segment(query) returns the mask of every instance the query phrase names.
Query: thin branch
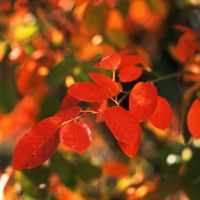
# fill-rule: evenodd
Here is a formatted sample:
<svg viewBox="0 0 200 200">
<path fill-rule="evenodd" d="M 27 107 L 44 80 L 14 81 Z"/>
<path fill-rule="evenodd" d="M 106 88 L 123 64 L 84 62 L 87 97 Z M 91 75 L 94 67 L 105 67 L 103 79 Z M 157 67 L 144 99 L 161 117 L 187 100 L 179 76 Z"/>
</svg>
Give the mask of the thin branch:
<svg viewBox="0 0 200 200">
<path fill-rule="evenodd" d="M 99 114 L 101 112 L 90 110 L 83 110 L 79 112 L 82 113 L 88 113 L 95 114 Z"/>
<path fill-rule="evenodd" d="M 116 77 L 116 71 L 114 69 L 112 72 L 112 80 L 115 81 Z"/>
<path fill-rule="evenodd" d="M 121 98 L 118 102 L 120 104 L 128 97 L 131 91 L 132 90 L 130 90 L 123 93 L 126 94 L 122 97 Z"/>
<path fill-rule="evenodd" d="M 150 80 L 147 82 L 153 82 L 154 83 L 166 80 L 180 76 L 186 74 L 196 74 L 191 72 L 185 71 L 181 71 L 179 72 L 173 73 L 163 76 L 159 77 L 155 79 Z"/>
<path fill-rule="evenodd" d="M 112 98 L 112 97 L 108 98 L 110 99 L 118 106 L 119 106 L 119 102 Z"/>
</svg>

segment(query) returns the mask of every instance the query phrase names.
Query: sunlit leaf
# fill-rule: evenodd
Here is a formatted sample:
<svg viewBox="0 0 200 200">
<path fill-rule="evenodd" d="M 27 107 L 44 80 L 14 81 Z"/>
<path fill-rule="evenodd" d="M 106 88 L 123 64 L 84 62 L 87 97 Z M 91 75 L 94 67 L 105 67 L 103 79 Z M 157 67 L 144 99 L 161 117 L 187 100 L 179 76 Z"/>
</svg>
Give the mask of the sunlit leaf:
<svg viewBox="0 0 200 200">
<path fill-rule="evenodd" d="M 73 97 L 79 100 L 89 102 L 100 102 L 109 98 L 110 96 L 108 92 L 104 89 L 97 85 L 93 83 L 87 82 L 79 82 L 81 83 L 76 83 L 71 86 L 68 91 L 69 94 Z"/>
<path fill-rule="evenodd" d="M 167 100 L 164 98 L 160 96 L 158 96 L 157 103 L 155 110 L 149 119 L 150 122 L 156 127 L 163 130 L 165 129 L 171 124 L 172 120 L 172 111 L 170 106 Z"/>
<path fill-rule="evenodd" d="M 51 157 L 55 151 L 57 147 L 59 142 L 59 138 L 58 129 L 64 121 L 67 121 L 75 117 L 80 112 L 80 108 L 77 106 L 72 108 L 65 111 L 61 112 L 51 117 L 45 119 L 35 124 L 32 128 L 28 130 L 18 143 L 14 151 L 13 164 L 14 168 L 18 170 L 27 169 L 33 168 L 41 164 Z"/>
<path fill-rule="evenodd" d="M 141 67 L 133 66 L 129 66 L 121 68 L 118 75 L 121 82 L 129 82 L 133 81 L 137 79 L 141 76 L 143 71 Z"/>
<path fill-rule="evenodd" d="M 113 55 L 112 55 L 105 57 L 98 63 L 93 67 L 95 68 L 99 68 L 107 70 L 115 70 L 119 67 L 121 60 L 121 58 L 119 54 L 115 54 Z"/>
<path fill-rule="evenodd" d="M 120 106 L 116 106 L 112 107 L 108 107 L 103 113 L 103 118 L 106 124 L 115 138 L 120 141 L 126 143 L 130 142 L 130 141 L 134 140 L 134 137 L 136 137 L 141 134 L 141 128 L 139 124 L 131 114 Z"/>
<path fill-rule="evenodd" d="M 129 108 L 131 112 L 135 119 L 136 119 L 140 122 L 142 122 L 148 119 L 154 111 L 156 107 L 158 95 L 156 87 L 151 83 L 138 82 L 133 88 L 130 94 L 129 103 Z"/>
<path fill-rule="evenodd" d="M 72 120 L 61 127 L 60 131 L 60 135 L 61 141 L 64 145 L 77 152 L 82 153 L 87 149 L 90 144 L 91 140 L 91 131 L 89 127 L 86 123 L 81 120 L 80 121 Z"/>
<path fill-rule="evenodd" d="M 110 96 L 114 96 L 117 95 L 120 91 L 121 90 L 120 86 L 109 77 L 99 73 L 89 73 L 89 76 L 96 84 L 105 89 L 112 95 Z"/>
</svg>

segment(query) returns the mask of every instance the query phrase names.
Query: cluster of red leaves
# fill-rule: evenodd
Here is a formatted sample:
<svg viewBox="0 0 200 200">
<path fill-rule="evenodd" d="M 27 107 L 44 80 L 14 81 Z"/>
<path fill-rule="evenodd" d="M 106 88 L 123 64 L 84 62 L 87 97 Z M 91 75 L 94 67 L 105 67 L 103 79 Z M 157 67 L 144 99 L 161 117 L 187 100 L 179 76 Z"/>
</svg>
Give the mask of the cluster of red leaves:
<svg viewBox="0 0 200 200">
<path fill-rule="evenodd" d="M 142 62 L 140 57 L 136 55 L 122 54 L 122 53 L 105 57 L 93 67 L 113 71 L 113 79 L 107 76 L 99 73 L 88 73 L 93 82 L 81 82 L 73 84 L 68 91 L 68 95 L 65 97 L 61 106 L 61 111 L 53 116 L 43 120 L 34 125 L 21 139 L 17 145 L 14 154 L 14 158 L 13 162 L 14 168 L 19 170 L 27 168 L 32 168 L 41 164 L 51 157 L 55 151 L 60 141 L 66 146 L 75 151 L 81 153 L 88 148 L 91 141 L 91 132 L 89 127 L 83 120 L 87 113 L 97 114 L 97 119 L 105 122 L 105 123 L 118 143 L 120 148 L 127 156 L 131 157 L 135 156 L 139 148 L 141 141 L 141 123 L 148 120 L 155 126 L 160 129 L 165 129 L 170 125 L 172 117 L 172 112 L 169 104 L 165 98 L 159 96 L 156 88 L 153 83 L 147 82 L 139 82 L 135 84 L 130 93 L 129 102 L 129 112 L 120 106 L 120 99 L 118 102 L 117 97 L 119 93 L 124 92 L 121 84 L 114 80 L 117 73 L 120 82 L 129 82 L 137 79 L 141 76 L 143 71 L 141 65 Z M 79 101 L 84 101 L 89 103 L 88 109 L 83 110 L 77 105 Z M 108 106 L 111 101 L 116 104 L 113 106 Z"/>
</svg>

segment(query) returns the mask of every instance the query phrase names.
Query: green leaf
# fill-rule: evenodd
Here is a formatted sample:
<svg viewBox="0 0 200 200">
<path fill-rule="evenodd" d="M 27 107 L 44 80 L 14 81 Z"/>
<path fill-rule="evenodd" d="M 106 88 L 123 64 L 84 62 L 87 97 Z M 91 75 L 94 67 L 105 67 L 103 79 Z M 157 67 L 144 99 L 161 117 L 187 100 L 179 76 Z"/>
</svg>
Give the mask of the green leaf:
<svg viewBox="0 0 200 200">
<path fill-rule="evenodd" d="M 40 184 L 44 184 L 44 185 L 48 186 L 48 181 L 50 173 L 48 168 L 43 166 L 41 166 L 31 170 L 24 170 L 24 171 L 19 173 L 17 177 L 17 178 L 21 185 L 24 197 L 23 199 L 35 199 L 39 200 L 46 199 L 48 195 L 48 187 L 46 187 L 43 189 L 41 189 L 39 188 Z"/>
<path fill-rule="evenodd" d="M 17 102 L 18 98 L 18 93 L 16 87 L 16 86 L 13 80 L 0 80 L 0 110 L 6 113 L 10 112 L 13 109 Z"/>
</svg>

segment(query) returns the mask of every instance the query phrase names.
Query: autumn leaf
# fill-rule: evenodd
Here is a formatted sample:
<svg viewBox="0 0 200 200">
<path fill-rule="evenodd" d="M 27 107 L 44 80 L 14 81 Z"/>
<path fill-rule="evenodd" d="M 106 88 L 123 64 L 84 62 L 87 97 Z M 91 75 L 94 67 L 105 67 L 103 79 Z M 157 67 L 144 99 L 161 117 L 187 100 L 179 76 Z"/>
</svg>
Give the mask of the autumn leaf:
<svg viewBox="0 0 200 200">
<path fill-rule="evenodd" d="M 190 108 L 187 116 L 187 123 L 188 129 L 192 136 L 195 138 L 199 139 L 200 137 L 200 116 L 199 118 L 200 114 L 200 99 L 195 99 Z"/>
<path fill-rule="evenodd" d="M 142 122 L 146 120 L 151 116 L 154 111 L 156 107 L 158 95 L 156 87 L 151 83 L 138 82 L 133 88 L 130 94 L 129 103 L 129 107 L 130 111 L 133 115 L 135 119 L 136 119 L 140 122 Z"/>
<path fill-rule="evenodd" d="M 119 67 L 121 68 L 125 67 L 134 66 L 142 63 L 142 61 L 141 56 L 137 55 L 134 55 L 122 53 L 120 54 L 121 60 Z"/>
<path fill-rule="evenodd" d="M 51 117 L 45 119 L 35 124 L 32 128 L 28 130 L 18 143 L 14 151 L 13 161 L 13 165 L 15 169 L 20 170 L 24 169 L 28 169 L 36 167 L 41 164 L 47 160 L 52 156 L 56 149 L 58 145 L 59 141 L 59 135 L 58 130 L 61 125 L 64 121 L 67 121 L 77 116 L 80 111 L 80 107 L 76 106 L 71 108 L 66 111 L 62 111 Z"/>
<path fill-rule="evenodd" d="M 172 120 L 172 111 L 170 106 L 167 100 L 164 98 L 160 96 L 158 96 L 156 108 L 155 110 L 149 119 L 150 122 L 157 128 L 164 130 L 171 124 Z"/>
<path fill-rule="evenodd" d="M 175 49 L 175 53 L 177 58 L 180 62 L 185 62 L 191 58 L 194 54 L 196 50 L 197 46 L 197 38 L 196 34 L 190 31 L 187 31 L 180 37 L 177 45 Z"/>
<path fill-rule="evenodd" d="M 89 102 L 100 102 L 109 98 L 110 96 L 110 94 L 104 89 L 97 85 L 93 83 L 87 82 L 79 82 L 81 83 L 76 83 L 71 86 L 68 91 L 69 94 L 73 97 L 79 100 Z"/>
<path fill-rule="evenodd" d="M 131 158 L 135 156 L 137 153 L 139 149 L 141 142 L 141 131 L 138 135 L 137 133 L 134 138 L 130 141 L 126 143 L 119 141 L 118 140 L 118 144 L 120 148 L 127 156 Z"/>
<path fill-rule="evenodd" d="M 113 55 L 112 55 L 105 57 L 98 63 L 93 67 L 95 68 L 99 68 L 107 70 L 115 70 L 119 67 L 121 60 L 121 56 L 119 54 L 115 54 Z"/>
<path fill-rule="evenodd" d="M 70 107 L 75 106 L 79 103 L 79 101 L 68 94 L 67 93 L 63 100 L 61 104 L 60 109 L 61 110 L 69 109 Z"/>
<path fill-rule="evenodd" d="M 81 121 L 72 120 L 61 127 L 60 132 L 60 137 L 61 141 L 64 145 L 77 152 L 81 153 L 85 150 L 87 149 L 90 144 L 91 140 L 91 131 L 89 127 L 84 121 L 80 120 Z"/>
<path fill-rule="evenodd" d="M 98 73 L 89 73 L 89 76 L 95 83 L 109 92 L 111 96 L 115 96 L 115 95 L 119 94 L 119 93 L 121 90 L 121 88 L 119 84 L 115 82 L 109 77 L 105 75 Z"/>
<path fill-rule="evenodd" d="M 126 143 L 127 143 L 133 140 L 137 135 L 141 134 L 141 128 L 139 124 L 131 114 L 120 106 L 114 106 L 112 107 L 107 107 L 107 108 L 103 113 L 103 118 L 106 124 L 115 138 L 120 141 Z"/>
<path fill-rule="evenodd" d="M 121 68 L 118 75 L 121 82 L 129 82 L 133 81 L 137 79 L 141 76 L 143 71 L 141 67 L 135 66 L 129 66 Z"/>
<path fill-rule="evenodd" d="M 120 177 L 127 176 L 128 174 L 128 168 L 126 164 L 122 162 L 113 160 L 108 160 L 110 161 L 106 161 L 103 165 L 103 171 L 106 176 L 117 177 L 117 178 Z"/>
</svg>

